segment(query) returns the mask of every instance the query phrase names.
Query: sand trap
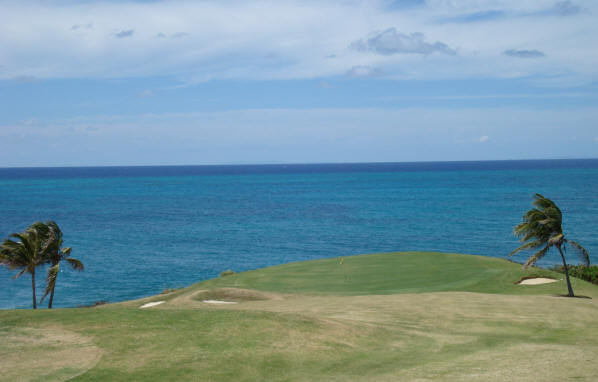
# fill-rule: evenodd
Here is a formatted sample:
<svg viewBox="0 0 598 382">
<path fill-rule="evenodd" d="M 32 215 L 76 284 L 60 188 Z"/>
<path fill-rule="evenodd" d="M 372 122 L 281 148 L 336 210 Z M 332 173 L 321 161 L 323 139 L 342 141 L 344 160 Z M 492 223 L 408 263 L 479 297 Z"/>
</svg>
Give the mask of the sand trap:
<svg viewBox="0 0 598 382">
<path fill-rule="evenodd" d="M 238 302 L 227 301 L 215 300 L 202 300 L 202 302 L 212 304 L 237 304 Z"/>
<path fill-rule="evenodd" d="M 559 281 L 559 280 L 547 278 L 537 277 L 539 278 L 532 278 L 523 280 L 518 284 L 525 285 L 535 285 L 551 283 Z"/>
<path fill-rule="evenodd" d="M 158 301 L 156 302 L 150 302 L 145 304 L 139 307 L 142 308 L 140 309 L 147 308 L 159 305 L 165 302 L 166 301 Z"/>
</svg>

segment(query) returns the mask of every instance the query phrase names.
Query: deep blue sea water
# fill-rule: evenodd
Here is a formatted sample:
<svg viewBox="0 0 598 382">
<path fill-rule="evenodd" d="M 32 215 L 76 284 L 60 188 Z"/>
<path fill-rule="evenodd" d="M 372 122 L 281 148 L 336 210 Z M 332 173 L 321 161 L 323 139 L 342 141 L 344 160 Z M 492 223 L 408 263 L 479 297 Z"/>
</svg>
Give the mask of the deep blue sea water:
<svg viewBox="0 0 598 382">
<path fill-rule="evenodd" d="M 113 302 L 156 294 L 164 289 L 185 286 L 217 275 L 227 269 L 241 271 L 294 261 L 388 251 L 425 250 L 465 253 L 503 257 L 519 244 L 511 231 L 531 204 L 533 193 L 538 192 L 556 201 L 563 211 L 566 235 L 577 240 L 589 250 L 594 262 L 598 262 L 598 160 L 526 161 L 228 166 L 105 167 L 87 168 L 26 168 L 0 169 L 0 234 L 2 238 L 39 220 L 55 220 L 65 233 L 65 245 L 73 247 L 72 256 L 84 261 L 86 269 L 82 274 L 66 269 L 59 276 L 54 306 L 76 306 L 104 299 Z M 0 308 L 25 308 L 31 306 L 30 277 L 11 280 L 12 273 L 0 268 Z M 560 261 L 557 254 L 551 254 L 544 264 Z M 40 293 L 44 274 L 38 274 Z"/>
</svg>

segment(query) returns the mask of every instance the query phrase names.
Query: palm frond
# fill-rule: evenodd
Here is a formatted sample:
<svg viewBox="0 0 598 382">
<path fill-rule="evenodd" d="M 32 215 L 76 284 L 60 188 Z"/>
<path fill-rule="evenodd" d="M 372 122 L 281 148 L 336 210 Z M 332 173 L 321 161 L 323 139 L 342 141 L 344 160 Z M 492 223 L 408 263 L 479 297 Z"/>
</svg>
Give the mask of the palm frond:
<svg viewBox="0 0 598 382">
<path fill-rule="evenodd" d="M 530 231 L 530 227 L 529 222 L 525 221 L 515 226 L 513 232 L 515 236 L 520 237 L 525 235 L 529 233 Z"/>
<path fill-rule="evenodd" d="M 549 244 L 553 245 L 557 245 L 563 242 L 564 238 L 564 235 L 561 233 L 551 237 L 548 241 Z"/>
<path fill-rule="evenodd" d="M 523 268 L 527 268 L 532 265 L 534 264 L 540 259 L 545 256 L 549 249 L 550 249 L 550 245 L 547 245 L 542 249 L 531 256 L 526 262 L 523 266 Z"/>
<path fill-rule="evenodd" d="M 513 251 L 508 255 L 509 257 L 523 250 L 529 249 L 536 248 L 544 244 L 544 242 L 538 241 L 532 241 L 534 242 L 529 242 L 525 244 L 524 244 Z"/>
<path fill-rule="evenodd" d="M 84 266 L 82 262 L 80 260 L 72 258 L 66 258 L 65 260 L 67 261 L 72 268 L 73 269 L 78 271 L 82 271 L 84 270 Z"/>
<path fill-rule="evenodd" d="M 14 233 L 9 236 L 20 240 L 19 241 L 18 243 L 13 241 L 13 242 L 22 247 L 28 252 L 32 253 L 37 252 L 35 244 L 33 242 L 32 237 L 32 233 L 26 232 L 22 233 Z"/>
<path fill-rule="evenodd" d="M 576 252 L 577 252 L 580 259 L 588 268 L 590 265 L 590 260 L 588 251 L 586 249 L 576 242 L 572 240 L 568 240 L 568 242 L 576 248 Z"/>
<path fill-rule="evenodd" d="M 549 199 L 542 195 L 538 193 L 536 193 L 534 197 L 534 201 L 532 203 L 536 208 L 541 209 L 545 209 L 550 207 L 554 205 L 554 203 Z"/>
<path fill-rule="evenodd" d="M 28 271 L 28 268 L 22 268 L 17 274 L 12 277 L 14 279 L 16 279 L 22 276 L 22 275 Z"/>
<path fill-rule="evenodd" d="M 55 286 L 59 269 L 60 264 L 57 264 L 53 266 L 49 268 L 48 268 L 46 280 L 46 285 L 44 294 L 40 300 L 40 304 L 41 304 L 47 295 L 51 293 Z"/>
<path fill-rule="evenodd" d="M 39 247 L 36 242 L 38 238 L 34 235 L 31 235 L 26 232 L 24 233 L 15 233 L 8 236 L 20 240 L 18 241 L 6 239 L 0 245 L 0 251 L 3 253 L 1 263 L 11 269 L 18 269 L 24 267 L 34 267 L 41 264 L 41 257 L 39 251 Z"/>
<path fill-rule="evenodd" d="M 27 228 L 27 232 L 33 232 L 39 235 L 41 244 L 41 252 L 45 263 L 51 264 L 55 264 L 61 260 L 61 252 L 60 248 L 63 242 L 63 233 L 54 221 L 47 221 L 43 223 L 39 222 L 34 223 Z"/>
</svg>

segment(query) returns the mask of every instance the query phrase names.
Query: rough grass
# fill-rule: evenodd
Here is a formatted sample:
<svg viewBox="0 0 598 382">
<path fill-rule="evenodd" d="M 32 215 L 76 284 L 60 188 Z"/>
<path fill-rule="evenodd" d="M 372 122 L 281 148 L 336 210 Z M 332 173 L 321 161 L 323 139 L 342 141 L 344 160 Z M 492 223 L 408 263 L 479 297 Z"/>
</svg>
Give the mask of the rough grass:
<svg viewBox="0 0 598 382">
<path fill-rule="evenodd" d="M 512 284 L 527 274 L 517 264 L 482 257 L 424 253 L 359 256 L 344 259 L 344 265 L 337 259 L 292 264 L 233 275 L 205 282 L 165 295 L 89 309 L 79 309 L 0 311 L 0 334 L 22 347 L 21 357 L 11 356 L 15 348 L 6 349 L 5 341 L 0 342 L 3 370 L 24 375 L 21 380 L 47 380 L 41 370 L 23 367 L 23 357 L 37 358 L 41 354 L 52 354 L 52 346 L 45 340 L 35 342 L 44 335 L 76 351 L 77 343 L 60 342 L 62 337 L 89 340 L 102 354 L 98 363 L 85 363 L 75 351 L 59 358 L 77 370 L 88 369 L 72 381 L 265 381 L 420 381 L 439 380 L 481 381 L 594 380 L 598 372 L 598 287 L 574 279 L 574 290 L 593 299 L 573 299 L 554 297 L 567 291 L 564 282 L 534 286 L 521 286 Z M 227 300 L 237 298 L 239 305 L 211 306 L 200 302 L 203 298 Z M 168 301 L 154 308 L 137 309 L 144 303 L 159 300 Z M 547 277 L 559 274 L 541 271 Z"/>
</svg>

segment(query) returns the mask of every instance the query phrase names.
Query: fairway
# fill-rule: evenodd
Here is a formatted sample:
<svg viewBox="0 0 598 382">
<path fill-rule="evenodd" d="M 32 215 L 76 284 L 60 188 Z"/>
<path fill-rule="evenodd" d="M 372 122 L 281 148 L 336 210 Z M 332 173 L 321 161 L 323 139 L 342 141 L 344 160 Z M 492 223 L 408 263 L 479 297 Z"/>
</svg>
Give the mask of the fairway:
<svg viewBox="0 0 598 382">
<path fill-rule="evenodd" d="M 530 381 L 595 380 L 598 375 L 598 287 L 572 278 L 575 294 L 591 298 L 563 298 L 567 288 L 563 281 L 539 285 L 516 285 L 517 281 L 526 276 L 539 276 L 560 279 L 562 275 L 539 269 L 522 270 L 520 265 L 500 259 L 468 255 L 420 252 L 353 256 L 287 264 L 217 278 L 166 294 L 94 308 L 0 311 L 0 356 L 3 372 L 1 381 L 380 381 L 503 381 L 507 380 Z M 150 308 L 139 309 L 144 303 L 165 301 Z M 237 302 L 233 304 L 208 304 L 206 300 Z"/>
</svg>

